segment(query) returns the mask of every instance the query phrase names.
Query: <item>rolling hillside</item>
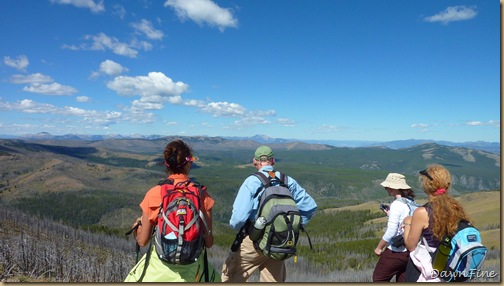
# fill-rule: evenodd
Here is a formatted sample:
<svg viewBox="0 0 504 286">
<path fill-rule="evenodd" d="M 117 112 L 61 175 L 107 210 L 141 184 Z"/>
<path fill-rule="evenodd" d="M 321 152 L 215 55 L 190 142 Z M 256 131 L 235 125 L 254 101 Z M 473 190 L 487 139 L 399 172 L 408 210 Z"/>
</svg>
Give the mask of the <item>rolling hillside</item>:
<svg viewBox="0 0 504 286">
<path fill-rule="evenodd" d="M 111 209 L 103 208 L 99 220 L 85 222 L 90 224 L 98 223 L 101 219 L 112 223 L 114 214 L 122 216 L 126 214 L 130 215 L 138 211 L 138 204 L 146 190 L 164 177 L 164 170 L 160 163 L 162 150 L 166 143 L 176 137 L 149 139 L 116 139 L 93 141 L 71 140 L 44 141 L 0 140 L 0 162 L 2 166 L 0 181 L 0 200 L 17 205 L 21 208 L 29 208 L 26 198 L 37 194 L 37 201 L 53 200 L 57 197 L 60 201 L 85 198 L 90 201 L 101 196 L 122 202 Z M 400 172 L 406 175 L 409 183 L 418 190 L 417 171 L 431 163 L 444 164 L 452 173 L 454 195 L 481 191 L 500 190 L 500 155 L 477 150 L 446 146 L 429 143 L 398 150 L 379 147 L 367 148 L 340 148 L 324 145 L 289 142 L 271 145 L 276 154 L 278 168 L 292 176 L 305 187 L 317 201 L 321 209 L 385 198 L 379 183 L 390 172 Z M 216 219 L 225 223 L 229 218 L 230 208 L 235 194 L 244 177 L 253 172 L 250 162 L 254 149 L 260 144 L 254 141 L 240 141 L 209 137 L 185 137 L 200 159 L 191 173 L 194 178 L 207 185 L 210 192 L 219 203 L 216 208 Z M 123 222 L 117 222 L 110 227 L 122 226 Z M 51 214 L 56 217 L 64 215 Z"/>
</svg>

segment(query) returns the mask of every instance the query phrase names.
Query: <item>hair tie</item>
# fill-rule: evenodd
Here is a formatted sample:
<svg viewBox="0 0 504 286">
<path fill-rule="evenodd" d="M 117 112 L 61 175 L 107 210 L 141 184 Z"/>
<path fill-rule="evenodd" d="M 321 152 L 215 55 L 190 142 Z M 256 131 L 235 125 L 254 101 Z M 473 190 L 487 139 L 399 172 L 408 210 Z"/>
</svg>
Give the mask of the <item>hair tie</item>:
<svg viewBox="0 0 504 286">
<path fill-rule="evenodd" d="M 434 195 L 440 195 L 446 193 L 446 189 L 442 188 L 441 189 L 437 189 L 434 193 Z"/>
</svg>

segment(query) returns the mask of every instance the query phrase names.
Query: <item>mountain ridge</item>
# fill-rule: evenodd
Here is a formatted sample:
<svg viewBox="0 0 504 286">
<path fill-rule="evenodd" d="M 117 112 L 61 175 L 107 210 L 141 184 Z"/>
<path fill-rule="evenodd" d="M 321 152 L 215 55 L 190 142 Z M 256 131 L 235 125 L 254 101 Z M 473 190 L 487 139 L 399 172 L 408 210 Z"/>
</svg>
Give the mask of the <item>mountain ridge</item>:
<svg viewBox="0 0 504 286">
<path fill-rule="evenodd" d="M 475 141 L 457 142 L 442 140 L 420 139 L 412 139 L 385 141 L 357 140 L 324 140 L 275 138 L 259 134 L 252 136 L 246 136 L 242 137 L 236 136 L 209 136 L 205 135 L 197 136 L 177 136 L 155 135 L 139 135 L 141 134 L 125 135 L 116 134 L 102 135 L 68 134 L 62 135 L 53 135 L 47 132 L 41 132 L 36 134 L 28 134 L 19 136 L 7 135 L 0 135 L 0 139 L 44 140 L 72 140 L 95 141 L 100 141 L 110 139 L 138 139 L 153 140 L 165 138 L 186 137 L 197 137 L 220 138 L 235 141 L 254 141 L 263 144 L 280 144 L 296 142 L 300 142 L 310 144 L 316 144 L 327 145 L 335 147 L 384 147 L 394 149 L 406 148 L 425 143 L 434 143 L 447 146 L 468 148 L 486 151 L 491 153 L 500 154 L 501 147 L 499 142 Z"/>
</svg>

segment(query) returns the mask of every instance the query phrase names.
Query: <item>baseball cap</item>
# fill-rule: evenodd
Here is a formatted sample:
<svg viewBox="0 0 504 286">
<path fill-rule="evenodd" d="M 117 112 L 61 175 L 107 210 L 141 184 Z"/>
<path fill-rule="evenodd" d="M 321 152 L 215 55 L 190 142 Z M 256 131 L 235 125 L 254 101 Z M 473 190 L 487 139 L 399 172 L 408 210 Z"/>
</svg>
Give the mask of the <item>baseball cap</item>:
<svg viewBox="0 0 504 286">
<path fill-rule="evenodd" d="M 274 154 L 271 148 L 263 145 L 263 146 L 258 147 L 255 152 L 255 159 L 260 161 L 261 157 L 267 157 L 267 159 L 271 159 L 274 155 Z"/>
</svg>

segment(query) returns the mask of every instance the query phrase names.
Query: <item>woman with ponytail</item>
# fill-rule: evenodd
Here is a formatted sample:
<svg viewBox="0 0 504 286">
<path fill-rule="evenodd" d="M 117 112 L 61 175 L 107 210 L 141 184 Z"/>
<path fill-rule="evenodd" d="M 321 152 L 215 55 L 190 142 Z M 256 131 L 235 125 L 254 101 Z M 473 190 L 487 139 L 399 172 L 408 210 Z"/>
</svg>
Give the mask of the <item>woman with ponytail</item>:
<svg viewBox="0 0 504 286">
<path fill-rule="evenodd" d="M 405 246 L 414 256 L 416 248 L 421 246 L 427 250 L 433 251 L 438 248 L 440 243 L 445 235 L 451 236 L 456 233 L 458 225 L 461 220 L 471 221 L 461 204 L 448 194 L 451 183 L 451 177 L 449 171 L 441 165 L 433 164 L 428 166 L 425 170 L 419 172 L 419 179 L 424 191 L 428 196 L 428 203 L 416 209 L 412 216 L 406 217 L 403 222 Z M 427 281 L 440 281 L 436 272 L 432 270 L 432 266 L 425 263 L 425 267 L 419 269 L 410 259 L 406 273 L 406 282 Z M 423 245 L 426 241 L 427 245 Z"/>
<path fill-rule="evenodd" d="M 159 184 L 150 189 L 145 195 L 143 201 L 139 204 L 142 211 L 142 216 L 137 219 L 133 225 L 133 231 L 138 247 L 149 246 L 146 252 L 129 273 L 124 282 L 196 282 L 203 281 L 204 277 L 208 282 L 220 282 L 220 275 L 216 272 L 211 264 L 207 262 L 204 250 L 196 262 L 189 264 L 170 264 L 161 260 L 157 254 L 155 244 L 150 240 L 156 240 L 152 233 L 158 223 L 158 216 L 160 216 L 160 207 L 162 204 L 161 185 Z M 166 172 L 167 179 L 173 181 L 173 185 L 182 184 L 186 184 L 192 187 L 195 183 L 189 176 L 191 168 L 198 159 L 193 153 L 189 145 L 181 140 L 175 140 L 168 143 L 164 150 L 163 157 L 163 161 Z M 213 244 L 212 223 L 212 209 L 214 201 L 205 188 L 201 193 L 201 211 L 206 222 L 204 230 L 204 246 L 209 249 Z"/>
</svg>

